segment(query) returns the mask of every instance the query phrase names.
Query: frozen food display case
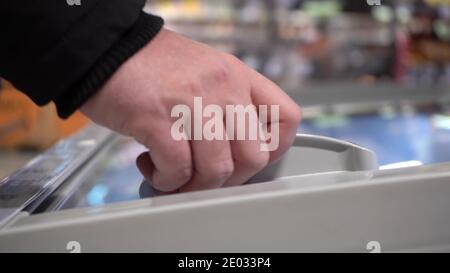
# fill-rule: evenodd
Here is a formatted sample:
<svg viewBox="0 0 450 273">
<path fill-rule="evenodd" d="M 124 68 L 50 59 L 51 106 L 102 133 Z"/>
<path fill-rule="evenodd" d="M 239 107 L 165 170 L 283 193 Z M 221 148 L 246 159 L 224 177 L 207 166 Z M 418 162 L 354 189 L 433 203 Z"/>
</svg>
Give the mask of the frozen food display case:
<svg viewBox="0 0 450 273">
<path fill-rule="evenodd" d="M 384 251 L 450 251 L 450 164 L 445 164 L 379 171 L 375 153 L 356 145 L 330 138 L 299 134 L 293 147 L 280 162 L 257 175 L 245 185 L 213 190 L 157 196 L 139 174 L 133 159 L 145 149 L 132 141 L 99 127 L 93 126 L 73 137 L 61 142 L 0 183 L 0 251 L 68 252 L 75 241 L 82 252 L 100 251 L 191 252 L 228 252 L 345 251 L 366 252 L 371 242 L 378 242 Z"/>
</svg>

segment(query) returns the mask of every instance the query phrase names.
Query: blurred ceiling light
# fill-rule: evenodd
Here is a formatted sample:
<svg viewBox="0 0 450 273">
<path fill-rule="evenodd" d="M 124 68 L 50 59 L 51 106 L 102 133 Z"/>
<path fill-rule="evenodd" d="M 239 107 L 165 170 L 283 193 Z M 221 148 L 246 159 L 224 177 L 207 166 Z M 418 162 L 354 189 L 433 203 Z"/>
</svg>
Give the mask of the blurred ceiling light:
<svg viewBox="0 0 450 273">
<path fill-rule="evenodd" d="M 436 34 L 440 39 L 450 41 L 450 25 L 445 22 L 446 21 L 440 20 L 436 20 L 433 24 L 433 28 Z"/>
<path fill-rule="evenodd" d="M 401 5 L 396 8 L 396 14 L 398 19 L 400 23 L 404 24 L 409 23 L 412 17 L 412 13 L 410 9 L 407 5 Z"/>
<path fill-rule="evenodd" d="M 305 12 L 309 15 L 313 17 L 319 17 L 323 18 L 332 17 L 338 14 L 341 10 L 341 4 L 337 1 L 307 1 L 304 5 Z"/>
<path fill-rule="evenodd" d="M 388 23 L 392 21 L 394 17 L 394 13 L 392 9 L 390 7 L 386 6 L 377 6 L 372 9 L 372 16 L 378 21 L 384 23 Z"/>
</svg>

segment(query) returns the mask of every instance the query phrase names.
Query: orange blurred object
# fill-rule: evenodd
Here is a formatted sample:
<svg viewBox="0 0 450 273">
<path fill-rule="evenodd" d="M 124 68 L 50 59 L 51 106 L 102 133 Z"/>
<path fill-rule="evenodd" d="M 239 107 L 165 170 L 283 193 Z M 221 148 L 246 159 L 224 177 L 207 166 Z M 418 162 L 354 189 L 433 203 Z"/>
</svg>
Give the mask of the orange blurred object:
<svg viewBox="0 0 450 273">
<path fill-rule="evenodd" d="M 25 148 L 46 149 L 60 139 L 71 135 L 87 125 L 89 121 L 85 116 L 78 112 L 73 115 L 67 120 L 63 120 L 58 117 L 54 103 L 43 107 L 38 107 L 25 95 L 17 90 L 8 82 L 2 80 L 2 88 L 0 91 L 0 148 Z"/>
</svg>

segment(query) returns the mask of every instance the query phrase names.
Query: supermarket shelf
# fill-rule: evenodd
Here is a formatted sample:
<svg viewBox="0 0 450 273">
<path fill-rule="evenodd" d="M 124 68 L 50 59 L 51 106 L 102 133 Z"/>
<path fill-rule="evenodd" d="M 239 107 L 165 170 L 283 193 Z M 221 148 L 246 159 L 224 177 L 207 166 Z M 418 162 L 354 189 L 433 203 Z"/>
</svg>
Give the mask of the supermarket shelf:
<svg viewBox="0 0 450 273">
<path fill-rule="evenodd" d="M 444 86 L 432 88 L 424 86 L 422 87 L 418 86 L 410 87 L 395 85 L 391 83 L 379 83 L 375 85 L 357 84 L 349 82 L 328 82 L 330 83 L 311 84 L 307 84 L 297 89 L 287 90 L 287 93 L 300 105 L 304 108 L 304 116 L 316 116 L 323 113 L 354 114 L 369 112 L 376 112 L 385 107 L 391 107 L 397 109 L 407 109 L 411 107 L 430 105 L 435 105 L 446 109 L 450 104 L 450 91 Z M 326 98 L 326 103 L 323 99 Z"/>
</svg>

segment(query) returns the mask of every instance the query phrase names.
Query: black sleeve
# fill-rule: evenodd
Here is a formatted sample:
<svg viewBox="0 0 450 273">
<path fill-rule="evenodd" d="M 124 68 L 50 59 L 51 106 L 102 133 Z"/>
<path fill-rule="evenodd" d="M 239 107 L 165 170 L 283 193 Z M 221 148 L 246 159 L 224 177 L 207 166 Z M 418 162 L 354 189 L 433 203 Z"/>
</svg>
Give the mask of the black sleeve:
<svg viewBox="0 0 450 273">
<path fill-rule="evenodd" d="M 17 88 L 25 93 L 38 105 L 43 105 L 52 101 L 56 103 L 59 115 L 64 118 L 69 116 L 89 98 L 115 71 L 121 64 L 151 40 L 162 29 L 163 21 L 160 17 L 147 14 L 142 11 L 146 0 L 80 0 L 80 5 L 68 5 L 74 0 L 0 0 L 0 76 L 12 82 Z"/>
</svg>

